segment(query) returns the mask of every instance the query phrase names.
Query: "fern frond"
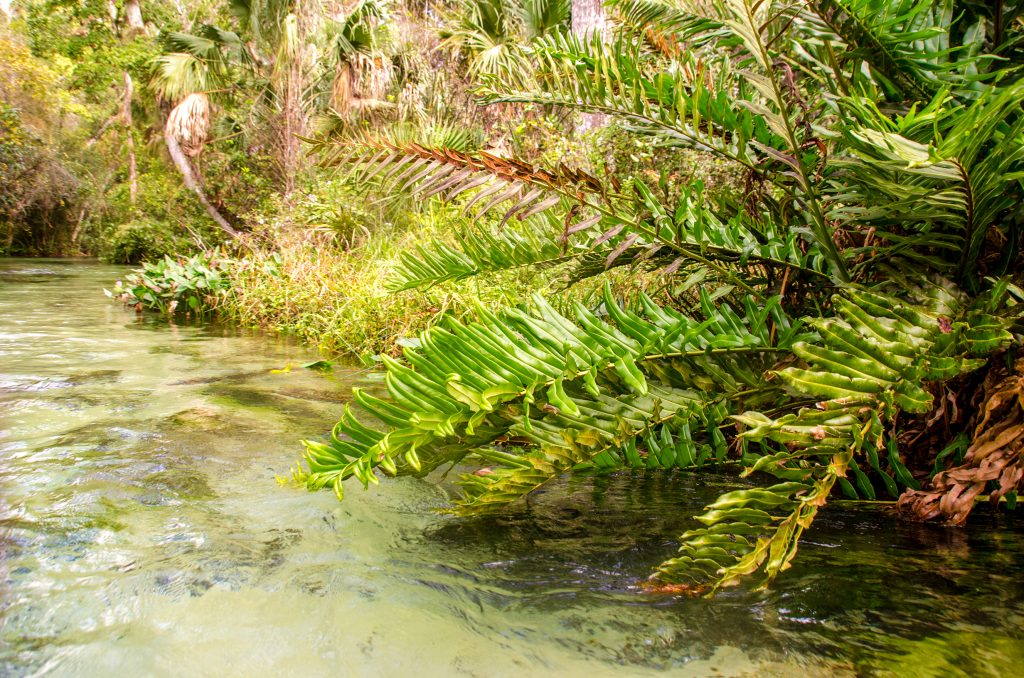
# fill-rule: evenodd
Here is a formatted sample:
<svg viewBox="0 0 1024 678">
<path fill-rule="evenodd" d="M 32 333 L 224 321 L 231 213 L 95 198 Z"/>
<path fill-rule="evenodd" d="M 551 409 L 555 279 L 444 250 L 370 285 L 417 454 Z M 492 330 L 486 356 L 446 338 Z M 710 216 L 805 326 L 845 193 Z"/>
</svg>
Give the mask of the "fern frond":
<svg viewBox="0 0 1024 678">
<path fill-rule="evenodd" d="M 563 221 L 550 212 L 491 231 L 481 226 L 470 227 L 457 234 L 458 242 L 453 246 L 437 240 L 402 253 L 400 263 L 387 283 L 390 290 L 425 288 L 435 284 L 489 272 L 525 266 L 547 267 L 574 261 L 575 267 L 569 277 L 572 284 L 617 266 L 640 265 L 653 269 L 675 265 L 677 270 L 683 261 L 718 272 L 725 283 L 735 284 L 738 279 L 748 286 L 765 282 L 763 271 L 788 270 L 805 280 L 827 283 L 827 262 L 812 247 L 810 253 L 795 233 L 785 234 L 770 221 L 754 227 L 740 214 L 724 222 L 709 207 L 699 183 L 684 190 L 673 210 L 662 204 L 642 182 L 632 184 L 635 196 L 632 204 L 619 199 L 615 208 L 627 224 L 609 229 L 616 221 L 601 214 L 574 222 L 576 210 L 570 210 Z M 762 273 L 752 273 L 758 266 Z"/>
<path fill-rule="evenodd" d="M 835 244 L 818 195 L 819 164 L 827 155 L 827 145 L 813 133 L 814 106 L 800 95 L 789 66 L 777 66 L 778 56 L 770 49 L 752 3 L 746 0 L 724 24 L 732 32 L 732 44 L 740 49 L 745 67 L 734 70 L 730 59 L 717 55 L 712 61 L 718 68 L 682 62 L 645 67 L 641 45 L 622 39 L 608 46 L 597 40 L 585 42 L 570 36 L 558 36 L 538 44 L 535 50 L 541 62 L 540 92 L 520 92 L 511 84 L 493 78 L 479 91 L 485 103 L 529 102 L 617 116 L 627 130 L 653 138 L 659 145 L 692 147 L 738 163 L 754 175 L 771 181 L 775 187 L 800 202 L 806 226 L 798 230 L 823 253 L 836 280 L 847 281 L 846 263 Z"/>
<path fill-rule="evenodd" d="M 795 553 L 800 532 L 808 527 L 836 481 L 849 492 L 856 492 L 845 476 L 851 470 L 862 493 L 873 497 L 873 485 L 857 464 L 858 458 L 877 471 L 893 495 L 898 485 L 917 489 L 917 483 L 906 468 L 886 427 L 902 412 L 923 414 L 932 410 L 933 397 L 922 384 L 948 380 L 981 367 L 986 361 L 976 358 L 1013 341 L 1006 320 L 972 309 L 963 293 L 942 279 L 906 281 L 901 297 L 870 290 L 849 290 L 833 299 L 837 317 L 811 321 L 821 338 L 815 342 L 798 341 L 791 348 L 808 366 L 783 368 L 777 375 L 792 396 L 823 398 L 816 406 L 774 418 L 752 411 L 734 417 L 744 428 L 739 437 L 749 442 L 774 442 L 786 450 L 759 458 L 745 473 L 765 472 L 790 481 L 774 488 L 726 493 L 698 519 L 707 526 L 682 536 L 681 556 L 660 565 L 653 578 L 668 583 L 684 582 L 702 591 L 737 584 L 741 577 L 760 572 L 765 585 L 786 568 Z M 887 454 L 887 464 L 896 479 L 882 468 L 878 453 Z M 728 546 L 727 539 L 737 539 L 737 545 Z"/>
<path fill-rule="evenodd" d="M 837 451 L 824 473 L 806 473 L 804 481 L 790 481 L 764 488 L 734 491 L 722 495 L 697 518 L 705 527 L 689 531 L 682 536 L 683 543 L 679 556 L 661 564 L 653 576 L 660 586 L 679 586 L 691 593 L 714 593 L 718 588 L 737 585 L 745 578 L 760 571 L 766 573 L 760 585 L 765 588 L 778 573 L 788 568 L 796 553 L 800 535 L 810 526 L 820 507 L 824 505 L 835 481 L 844 471 L 844 465 L 849 455 Z"/>
<path fill-rule="evenodd" d="M 676 418 L 671 434 L 686 435 L 680 427 L 693 420 L 694 431 L 705 425 L 716 459 L 724 453 L 724 438 L 716 431 L 728 412 L 710 415 L 712 402 L 741 390 L 765 391 L 763 372 L 773 364 L 773 354 L 801 338 L 800 326 L 787 319 L 775 300 L 760 310 L 750 300 L 742 313 L 701 293 L 701 321 L 659 306 L 641 294 L 642 315 L 620 307 L 606 287 L 603 319 L 577 303 L 574 321 L 562 315 L 538 296 L 532 309 L 507 309 L 498 317 L 480 308 L 476 323 L 450 322 L 422 333 L 418 349 L 406 348 L 407 366 L 385 357 L 387 389 L 393 402 L 385 402 L 358 391 L 357 402 L 385 425 L 386 431 L 365 427 L 348 412 L 332 433 L 331 443 L 306 442 L 314 464 L 300 477 L 312 489 L 356 475 L 364 485 L 374 481 L 374 467 L 390 473 L 420 472 L 492 444 L 500 437 L 518 437 L 542 451 L 559 446 L 588 453 L 572 457 L 577 464 L 629 443 L 629 438 L 654 432 L 652 428 Z M 547 459 L 545 468 L 563 468 Z"/>
<path fill-rule="evenodd" d="M 650 75 L 643 68 L 642 46 L 623 39 L 609 45 L 597 40 L 587 42 L 570 35 L 559 35 L 540 41 L 533 48 L 540 63 L 540 91 L 524 91 L 498 78 L 485 79 L 485 85 L 477 90 L 483 103 L 530 103 L 558 106 L 590 113 L 603 113 L 617 118 L 627 130 L 652 138 L 661 145 L 694 148 L 716 154 L 758 172 L 758 154 L 750 144 L 755 141 L 766 146 L 775 146 L 780 142 L 759 112 L 738 102 L 752 100 L 749 91 L 736 91 L 734 74 L 728 61 L 722 60 L 717 72 L 695 62 L 672 70 L 661 69 Z"/>
<path fill-rule="evenodd" d="M 508 434 L 534 444 L 530 452 L 514 456 L 497 450 L 479 450 L 475 453 L 480 459 L 498 464 L 486 473 L 463 474 L 459 482 L 464 494 L 454 510 L 462 515 L 491 513 L 503 509 L 536 489 L 544 483 L 588 462 L 607 469 L 619 455 L 626 455 L 628 462 L 640 459 L 635 439 L 656 440 L 662 431 L 669 434 L 670 443 L 658 447 L 657 468 L 687 467 L 686 458 L 693 453 L 693 442 L 676 461 L 676 441 L 672 440 L 670 432 L 674 426 L 684 426 L 707 408 L 714 396 L 652 384 L 645 396 L 630 395 L 618 398 L 600 393 L 595 397 L 587 395 L 580 386 L 579 393 L 554 398 L 562 407 L 552 406 L 552 396 L 541 413 L 542 418 L 517 417 Z M 645 450 L 645 456 L 657 453 Z"/>
<path fill-rule="evenodd" d="M 952 18 L 952 3 L 923 0 L 896 3 L 873 0 L 815 0 L 807 4 L 846 45 L 842 58 L 852 61 L 850 71 L 856 73 L 860 63 L 870 64 L 876 77 L 906 99 L 929 100 L 943 85 L 937 76 L 950 60 L 952 53 L 949 44 L 949 25 Z"/>
<path fill-rule="evenodd" d="M 717 18 L 699 15 L 685 10 L 677 3 L 671 4 L 658 0 L 610 0 L 604 4 L 614 14 L 620 25 L 632 34 L 641 34 L 663 54 L 675 56 L 680 54 L 682 49 L 697 50 L 707 46 L 725 45 L 733 33 Z"/>
<path fill-rule="evenodd" d="M 550 171 L 519 160 L 503 158 L 481 151 L 475 155 L 447 148 L 426 148 L 416 143 L 397 143 L 383 138 L 366 138 L 356 143 L 307 139 L 313 153 L 319 155 L 322 167 L 347 167 L 346 179 L 363 184 L 375 183 L 381 192 L 408 192 L 423 199 L 439 194 L 450 200 L 463 193 L 471 197 L 464 208 L 467 213 L 480 202 L 475 214 L 478 219 L 496 207 L 511 204 L 501 220 L 503 224 L 514 216 L 521 220 L 562 204 L 563 199 L 597 211 L 602 209 L 601 201 L 606 200 L 606 189 L 594 176 L 562 165 Z"/>
<path fill-rule="evenodd" d="M 941 94 L 921 110 L 891 118 L 879 112 L 873 105 L 855 100 L 844 101 L 846 143 L 854 157 L 837 160 L 831 217 L 876 228 L 880 238 L 892 240 L 893 246 L 876 248 L 875 256 L 932 256 L 931 267 L 957 276 L 959 284 L 977 290 L 977 262 L 992 227 L 1007 232 L 1004 217 L 1019 203 L 1024 175 L 1024 82 L 981 95 L 965 109 Z"/>
<path fill-rule="evenodd" d="M 527 266 L 541 267 L 558 265 L 572 258 L 559 242 L 560 224 L 552 225 L 552 219 L 541 216 L 524 220 L 518 227 L 509 226 L 495 232 L 471 225 L 456 234 L 458 242 L 455 247 L 437 239 L 416 247 L 415 251 L 402 251 L 399 262 L 386 282 L 387 289 L 393 291 L 427 288 L 440 283 L 463 279 L 485 273 Z"/>
</svg>

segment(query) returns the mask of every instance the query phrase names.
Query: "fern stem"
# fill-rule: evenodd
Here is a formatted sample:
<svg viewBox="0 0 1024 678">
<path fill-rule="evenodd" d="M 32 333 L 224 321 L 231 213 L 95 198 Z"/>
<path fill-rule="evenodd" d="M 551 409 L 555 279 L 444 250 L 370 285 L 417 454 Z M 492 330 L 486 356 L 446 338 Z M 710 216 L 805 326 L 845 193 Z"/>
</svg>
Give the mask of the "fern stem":
<svg viewBox="0 0 1024 678">
<path fill-rule="evenodd" d="M 833 239 L 814 189 L 814 184 L 803 163 L 798 156 L 794 155 L 804 191 L 804 202 L 810 210 L 813 223 L 812 228 L 816 239 L 830 261 L 837 276 L 841 282 L 849 282 L 850 278 L 845 263 Z M 798 155 L 800 146 L 797 140 L 792 118 L 792 109 L 788 104 L 771 65 L 771 56 L 761 38 L 761 34 L 754 16 L 750 0 L 743 0 L 749 28 L 753 33 L 762 65 L 766 70 L 766 76 L 771 85 L 785 128 L 788 142 L 793 153 Z"/>
</svg>

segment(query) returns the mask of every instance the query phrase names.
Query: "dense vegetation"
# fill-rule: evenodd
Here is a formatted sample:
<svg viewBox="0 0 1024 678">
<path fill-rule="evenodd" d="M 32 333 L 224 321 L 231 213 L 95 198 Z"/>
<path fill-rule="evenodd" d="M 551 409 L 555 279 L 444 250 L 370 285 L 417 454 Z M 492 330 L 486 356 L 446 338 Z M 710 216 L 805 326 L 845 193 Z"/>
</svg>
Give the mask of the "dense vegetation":
<svg viewBox="0 0 1024 678">
<path fill-rule="evenodd" d="M 573 282 L 615 267 L 659 271 L 672 290 L 668 304 L 641 293 L 625 299 L 606 286 L 602 303 L 559 313 L 544 300 L 430 328 L 404 353 L 405 363 L 387 359 L 389 403 L 357 390 L 355 400 L 372 420 L 348 410 L 326 442 L 307 442 L 306 470 L 297 472 L 312 489 L 331 484 L 340 497 L 345 478 L 377 483 L 375 472 L 423 474 L 450 462 L 477 462 L 481 469 L 461 475 L 460 514 L 499 512 L 568 470 L 694 469 L 731 460 L 775 484 L 724 494 L 698 517 L 699 526 L 683 535 L 680 554 L 659 566 L 652 579 L 674 590 L 712 591 L 755 575 L 766 583 L 789 566 L 801 535 L 836 489 L 854 499 L 890 494 L 908 518 L 963 523 L 980 493 L 1013 506 L 1024 473 L 1021 374 L 1013 352 L 1023 328 L 1024 293 L 1012 279 L 1019 269 L 1024 130 L 1016 16 L 981 16 L 975 7 L 947 2 L 678 3 L 620 0 L 610 4 L 622 21 L 612 41 L 557 34 L 533 42 L 536 69 L 529 84 L 502 71 L 484 79 L 484 102 L 548 105 L 617 117 L 629 131 L 663 146 L 692 148 L 737 164 L 744 180 L 740 196 L 706 194 L 700 182 L 600 179 L 560 163 L 546 167 L 485 152 L 471 154 L 368 135 L 361 144 L 321 142 L 323 163 L 348 167 L 348 177 L 386 193 L 406 191 L 458 201 L 478 222 L 494 208 L 502 215 L 496 229 L 466 225 L 457 247 L 438 242 L 404 256 L 391 281 L 395 289 L 419 288 L 513 266 L 564 266 Z"/>
<path fill-rule="evenodd" d="M 682 536 L 680 553 L 656 568 L 653 588 L 704 593 L 750 578 L 764 585 L 789 566 L 802 533 L 834 495 L 862 501 L 888 497 L 906 518 L 962 524 L 980 497 L 1013 509 L 1024 474 L 1024 294 L 1020 277 L 1024 187 L 1024 3 L 941 0 L 819 0 L 803 3 L 738 0 L 608 0 L 604 5 L 554 0 L 472 0 L 439 7 L 366 0 L 345 6 L 239 1 L 176 16 L 173 6 L 152 5 L 149 25 L 135 18 L 138 2 L 115 12 L 51 0 L 27 3 L 11 26 L 2 157 L 5 168 L 46 167 L 28 182 L 9 182 L 0 201 L 9 252 L 96 251 L 115 261 L 155 260 L 118 291 L 131 302 L 171 312 L 207 312 L 294 331 L 333 352 L 380 353 L 390 399 L 359 391 L 328 437 L 309 441 L 296 477 L 311 489 L 380 482 L 379 473 L 421 475 L 459 463 L 461 495 L 452 509 L 465 516 L 508 511 L 547 482 L 567 472 L 686 471 L 732 466 L 758 487 L 724 494 Z M 65 88 L 56 105 L 27 85 L 39 72 Z M 185 257 L 223 242 L 235 253 Z"/>
</svg>

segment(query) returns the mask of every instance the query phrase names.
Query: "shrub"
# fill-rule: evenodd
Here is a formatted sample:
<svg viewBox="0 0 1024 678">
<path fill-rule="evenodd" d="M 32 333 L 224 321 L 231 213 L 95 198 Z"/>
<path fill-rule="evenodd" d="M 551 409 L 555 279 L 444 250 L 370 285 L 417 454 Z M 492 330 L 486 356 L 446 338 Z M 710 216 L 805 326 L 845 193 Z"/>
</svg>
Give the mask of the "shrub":
<svg viewBox="0 0 1024 678">
<path fill-rule="evenodd" d="M 174 236 L 170 225 L 160 222 L 138 219 L 114 227 L 106 236 L 101 243 L 100 255 L 102 259 L 111 263 L 132 264 L 159 259 L 189 245 Z"/>
</svg>

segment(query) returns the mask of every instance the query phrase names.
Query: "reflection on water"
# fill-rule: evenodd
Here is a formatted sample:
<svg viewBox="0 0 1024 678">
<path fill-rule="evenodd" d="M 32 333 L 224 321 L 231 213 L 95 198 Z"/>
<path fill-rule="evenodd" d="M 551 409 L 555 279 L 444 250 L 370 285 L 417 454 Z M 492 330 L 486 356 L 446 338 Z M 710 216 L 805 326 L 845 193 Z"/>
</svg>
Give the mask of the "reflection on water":
<svg viewBox="0 0 1024 678">
<path fill-rule="evenodd" d="M 730 591 L 711 602 L 638 593 L 636 583 L 670 552 L 700 506 L 740 481 L 730 476 L 621 476 L 567 480 L 539 495 L 520 513 L 482 520 L 460 520 L 435 513 L 444 503 L 443 481 L 385 480 L 386 491 L 349 492 L 345 501 L 277 486 L 274 475 L 286 473 L 298 450 L 297 440 L 333 422 L 352 382 L 380 383 L 359 370 L 270 372 L 316 358 L 288 341 L 214 326 L 173 325 L 108 304 L 100 292 L 121 270 L 88 263 L 8 260 L 0 264 L 0 669 L 4 675 L 252 675 L 513 676 L 544 672 L 562 675 L 841 675 L 1011 675 L 1024 659 L 1024 530 L 1010 518 L 980 516 L 965 531 L 899 524 L 880 513 L 831 508 L 808 535 L 795 567 L 768 593 Z"/>
</svg>

